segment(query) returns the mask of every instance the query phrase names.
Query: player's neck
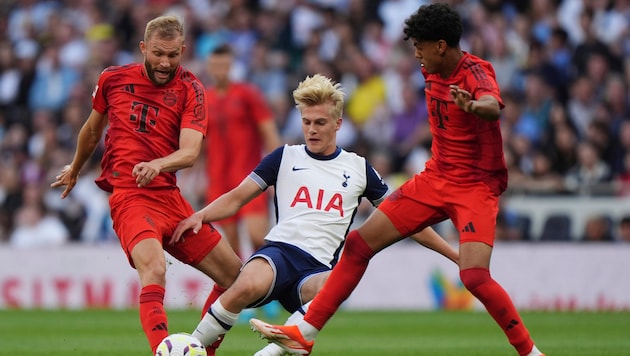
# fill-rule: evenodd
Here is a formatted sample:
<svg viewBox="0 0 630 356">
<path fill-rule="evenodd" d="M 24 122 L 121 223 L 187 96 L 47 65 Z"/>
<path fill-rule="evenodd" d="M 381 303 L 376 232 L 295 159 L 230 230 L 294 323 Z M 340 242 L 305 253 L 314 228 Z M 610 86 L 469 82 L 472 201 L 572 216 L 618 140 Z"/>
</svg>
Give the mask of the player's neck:
<svg viewBox="0 0 630 356">
<path fill-rule="evenodd" d="M 215 87 L 216 89 L 219 93 L 223 93 L 227 92 L 230 86 L 230 81 L 220 81 L 216 83 Z"/>
<path fill-rule="evenodd" d="M 444 56 L 443 67 L 440 72 L 440 76 L 444 79 L 450 77 L 453 72 L 458 66 L 460 61 L 464 55 L 464 52 L 458 47 L 456 48 L 452 48 L 447 51 Z"/>
</svg>

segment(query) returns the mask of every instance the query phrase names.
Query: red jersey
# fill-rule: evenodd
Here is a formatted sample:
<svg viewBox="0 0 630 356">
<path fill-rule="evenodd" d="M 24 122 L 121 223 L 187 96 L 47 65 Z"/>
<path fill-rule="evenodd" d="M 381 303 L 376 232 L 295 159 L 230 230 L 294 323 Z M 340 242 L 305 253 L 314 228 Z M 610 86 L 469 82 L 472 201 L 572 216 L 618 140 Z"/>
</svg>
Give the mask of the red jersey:
<svg viewBox="0 0 630 356">
<path fill-rule="evenodd" d="M 444 79 L 438 74 L 430 74 L 423 71 L 425 78 L 425 90 L 430 126 L 433 138 L 431 159 L 426 163 L 426 171 L 438 174 L 451 181 L 463 183 L 483 181 L 498 195 L 507 188 L 507 169 L 503 152 L 503 143 L 499 121 L 486 121 L 471 113 L 467 113 L 455 104 L 451 98 L 449 85 L 455 85 L 470 92 L 473 100 L 485 95 L 496 97 L 502 109 L 504 107 L 492 65 L 488 62 L 464 51 L 464 55 L 449 78 Z"/>
<path fill-rule="evenodd" d="M 95 183 L 102 189 L 111 193 L 114 187 L 137 187 L 136 179 L 132 175 L 133 167 L 139 163 L 167 156 L 179 148 L 180 129 L 189 128 L 205 133 L 207 127 L 205 94 L 203 87 L 194 75 L 186 69 L 179 67 L 174 78 L 168 83 L 162 86 L 154 84 L 147 76 L 143 64 L 129 64 L 131 65 L 109 67 L 102 72 L 93 94 L 93 110 L 108 116 L 109 124 L 105 138 L 105 152 L 101 163 L 102 173 Z M 176 187 L 176 172 L 163 172 L 153 179 L 147 188 Z"/>
<path fill-rule="evenodd" d="M 213 87 L 206 88 L 206 96 L 208 104 L 207 159 L 207 171 L 210 178 L 210 191 L 220 195 L 235 187 L 255 168 L 262 157 L 263 151 L 263 139 L 259 130 L 259 124 L 267 120 L 273 120 L 273 114 L 267 105 L 261 92 L 254 87 L 244 83 L 232 83 L 228 87 L 226 92 L 220 93 Z"/>
</svg>

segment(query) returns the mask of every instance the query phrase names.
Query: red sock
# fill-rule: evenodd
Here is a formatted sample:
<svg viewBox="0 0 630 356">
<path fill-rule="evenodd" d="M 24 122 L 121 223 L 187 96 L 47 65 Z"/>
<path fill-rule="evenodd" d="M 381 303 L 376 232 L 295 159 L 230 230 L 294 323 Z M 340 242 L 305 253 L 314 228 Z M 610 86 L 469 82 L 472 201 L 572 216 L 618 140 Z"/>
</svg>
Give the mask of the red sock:
<svg viewBox="0 0 630 356">
<path fill-rule="evenodd" d="M 534 344 L 511 299 L 504 289 L 493 279 L 491 278 L 489 270 L 485 268 L 471 268 L 460 271 L 460 276 L 462 281 L 466 287 L 485 307 L 489 313 L 503 330 L 509 341 L 515 348 L 520 355 L 527 355 L 531 350 Z"/>
<path fill-rule="evenodd" d="M 308 323 L 321 330 L 325 324 L 333 315 L 339 307 L 350 295 L 360 281 L 367 267 L 370 260 L 374 253 L 355 229 L 348 234 L 342 255 L 338 263 L 333 269 L 327 281 L 324 286 L 316 296 L 310 306 L 304 318 Z"/>
<path fill-rule="evenodd" d="M 221 287 L 215 284 L 212 291 L 209 295 L 203 307 L 201 317 L 203 318 L 208 311 L 210 307 L 226 290 L 226 288 Z M 219 339 L 212 344 L 207 346 L 206 347 L 207 356 L 213 356 L 216 354 L 216 350 L 220 345 L 224 338 L 224 334 Z"/>
<path fill-rule="evenodd" d="M 139 298 L 139 309 L 141 324 L 150 346 L 153 353 L 155 353 L 157 347 L 162 340 L 168 335 L 167 320 L 167 316 L 165 312 L 163 302 L 164 300 L 165 290 L 163 286 L 152 284 L 154 285 L 148 285 L 142 288 Z"/>
</svg>

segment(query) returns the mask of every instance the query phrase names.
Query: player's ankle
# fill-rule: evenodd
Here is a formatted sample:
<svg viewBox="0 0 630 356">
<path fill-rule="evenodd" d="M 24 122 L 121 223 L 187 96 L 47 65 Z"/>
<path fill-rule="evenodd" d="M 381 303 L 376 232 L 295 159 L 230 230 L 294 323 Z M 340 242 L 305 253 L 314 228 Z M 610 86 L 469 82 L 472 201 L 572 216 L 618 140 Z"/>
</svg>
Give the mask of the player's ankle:
<svg viewBox="0 0 630 356">
<path fill-rule="evenodd" d="M 313 341 L 316 337 L 319 332 L 319 330 L 309 323 L 305 321 L 300 321 L 297 325 L 303 337 L 308 341 Z"/>
</svg>

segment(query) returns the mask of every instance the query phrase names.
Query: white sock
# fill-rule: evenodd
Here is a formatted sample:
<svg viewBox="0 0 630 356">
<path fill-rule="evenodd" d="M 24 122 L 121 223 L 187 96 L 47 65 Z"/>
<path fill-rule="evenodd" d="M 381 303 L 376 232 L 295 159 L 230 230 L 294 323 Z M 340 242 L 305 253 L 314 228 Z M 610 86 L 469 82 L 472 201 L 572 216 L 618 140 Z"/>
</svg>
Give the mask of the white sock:
<svg viewBox="0 0 630 356">
<path fill-rule="evenodd" d="M 306 340 L 310 341 L 314 340 L 319 332 L 319 330 L 309 323 L 304 320 L 304 316 L 300 311 L 296 311 L 295 313 L 291 315 L 287 321 L 287 324 L 297 324 L 298 328 Z M 301 306 L 305 314 L 308 309 L 311 302 L 309 302 Z"/>
<path fill-rule="evenodd" d="M 228 325 L 233 326 L 236 322 L 240 313 L 235 313 L 231 312 L 224 308 L 219 298 L 212 304 L 211 309 L 212 313 L 219 321 Z"/>
<path fill-rule="evenodd" d="M 296 325 L 300 323 L 300 322 L 304 320 L 304 314 L 305 312 L 306 313 L 311 302 L 308 302 L 301 307 L 302 311 L 300 310 L 295 311 L 292 315 L 290 315 L 284 325 Z M 303 310 L 304 313 L 302 313 Z"/>
<path fill-rule="evenodd" d="M 319 332 L 319 330 L 309 323 L 303 320 L 297 324 L 298 327 L 305 339 L 310 341 L 314 340 Z"/>
<path fill-rule="evenodd" d="M 534 345 L 532 349 L 528 355 L 526 356 L 540 356 L 544 354 Z"/>
<path fill-rule="evenodd" d="M 270 343 L 265 347 L 254 354 L 254 356 L 281 356 L 285 355 L 285 350 L 279 346 L 274 343 Z"/>
<path fill-rule="evenodd" d="M 238 317 L 238 313 L 233 313 L 226 310 L 222 305 L 219 299 L 212 304 L 209 312 L 205 314 L 201 321 L 200 321 L 192 335 L 202 342 L 205 346 L 210 345 L 216 341 L 219 337 L 227 332 L 235 323 Z"/>
</svg>

